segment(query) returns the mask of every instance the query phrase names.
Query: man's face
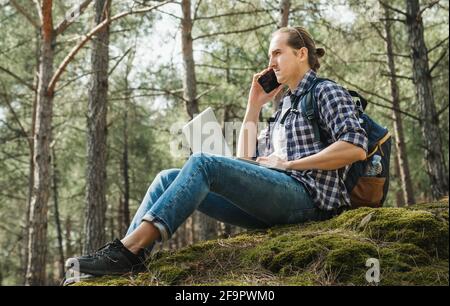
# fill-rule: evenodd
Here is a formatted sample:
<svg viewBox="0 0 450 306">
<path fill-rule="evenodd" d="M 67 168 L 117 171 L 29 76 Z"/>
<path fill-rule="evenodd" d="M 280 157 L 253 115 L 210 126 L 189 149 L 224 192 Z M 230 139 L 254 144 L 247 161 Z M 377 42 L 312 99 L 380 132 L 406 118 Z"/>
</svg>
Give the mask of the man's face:
<svg viewBox="0 0 450 306">
<path fill-rule="evenodd" d="M 303 61 L 302 58 L 302 54 L 301 54 L 289 46 L 287 44 L 288 33 L 278 33 L 273 36 L 270 44 L 269 51 L 269 67 L 273 69 L 277 77 L 278 82 L 282 84 L 286 84 L 293 78 L 297 76 Z"/>
</svg>

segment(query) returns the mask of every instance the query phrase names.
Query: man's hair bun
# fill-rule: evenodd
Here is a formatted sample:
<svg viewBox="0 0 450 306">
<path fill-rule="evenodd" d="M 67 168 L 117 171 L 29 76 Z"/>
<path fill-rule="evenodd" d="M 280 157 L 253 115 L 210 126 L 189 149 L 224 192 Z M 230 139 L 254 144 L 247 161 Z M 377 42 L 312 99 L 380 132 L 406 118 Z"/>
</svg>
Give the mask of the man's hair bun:
<svg viewBox="0 0 450 306">
<path fill-rule="evenodd" d="M 325 54 L 325 49 L 321 48 L 316 48 L 316 55 L 320 58 L 324 56 Z"/>
</svg>

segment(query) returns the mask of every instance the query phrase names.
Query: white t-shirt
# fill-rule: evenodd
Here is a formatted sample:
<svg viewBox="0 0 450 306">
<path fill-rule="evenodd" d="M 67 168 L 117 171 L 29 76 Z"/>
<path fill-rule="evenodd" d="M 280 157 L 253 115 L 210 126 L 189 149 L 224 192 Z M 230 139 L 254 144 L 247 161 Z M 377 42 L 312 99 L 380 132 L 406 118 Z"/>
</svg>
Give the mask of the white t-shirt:
<svg viewBox="0 0 450 306">
<path fill-rule="evenodd" d="M 291 101 L 289 96 L 286 96 L 283 102 L 282 111 L 278 121 L 274 125 L 272 136 L 273 153 L 270 154 L 270 156 L 276 156 L 281 159 L 287 160 L 287 144 L 286 131 L 285 126 L 279 123 L 281 119 L 289 109 L 291 106 Z"/>
</svg>

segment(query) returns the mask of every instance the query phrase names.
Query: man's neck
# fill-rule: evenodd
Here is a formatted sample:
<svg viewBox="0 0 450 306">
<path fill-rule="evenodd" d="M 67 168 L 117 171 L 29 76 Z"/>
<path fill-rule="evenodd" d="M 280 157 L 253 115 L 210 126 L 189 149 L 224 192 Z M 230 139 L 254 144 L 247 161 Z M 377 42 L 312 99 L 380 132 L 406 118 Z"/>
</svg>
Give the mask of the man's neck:
<svg viewBox="0 0 450 306">
<path fill-rule="evenodd" d="M 288 86 L 291 92 L 293 93 L 298 86 L 300 82 L 304 77 L 307 72 L 310 68 L 308 67 L 303 68 L 299 69 L 299 72 L 297 76 L 292 79 L 292 81 L 288 82 Z"/>
</svg>

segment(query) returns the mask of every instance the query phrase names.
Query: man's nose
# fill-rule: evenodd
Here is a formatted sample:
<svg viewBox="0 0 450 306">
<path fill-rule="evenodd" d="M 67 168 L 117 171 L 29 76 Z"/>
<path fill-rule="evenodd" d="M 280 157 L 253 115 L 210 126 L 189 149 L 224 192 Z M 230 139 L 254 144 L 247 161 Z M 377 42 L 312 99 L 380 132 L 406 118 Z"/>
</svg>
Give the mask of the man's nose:
<svg viewBox="0 0 450 306">
<path fill-rule="evenodd" d="M 270 58 L 269 61 L 269 68 L 274 68 L 275 64 L 274 63 L 273 58 Z"/>
</svg>

